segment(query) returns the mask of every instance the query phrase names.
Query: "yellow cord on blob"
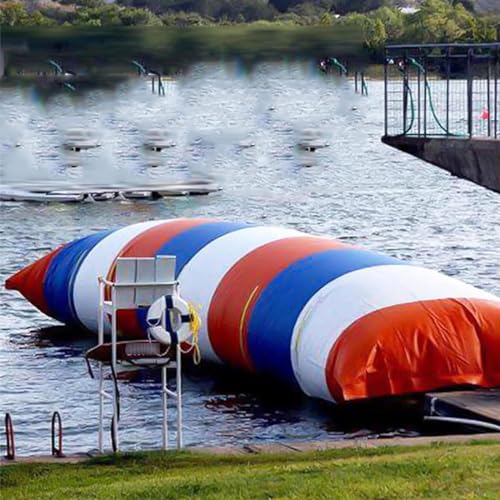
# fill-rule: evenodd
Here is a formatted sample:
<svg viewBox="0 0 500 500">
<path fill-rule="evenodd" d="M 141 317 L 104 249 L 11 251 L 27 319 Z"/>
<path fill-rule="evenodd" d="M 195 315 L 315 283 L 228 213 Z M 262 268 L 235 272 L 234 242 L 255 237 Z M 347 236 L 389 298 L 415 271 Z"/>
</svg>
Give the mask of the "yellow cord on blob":
<svg viewBox="0 0 500 500">
<path fill-rule="evenodd" d="M 192 340 L 190 343 L 190 348 L 186 351 L 180 351 L 186 354 L 193 352 L 193 360 L 194 364 L 198 365 L 201 360 L 201 354 L 199 346 L 199 331 L 201 327 L 202 322 L 197 310 L 193 304 L 188 303 L 189 312 L 191 319 L 190 323 L 190 327 L 192 334 Z"/>
</svg>

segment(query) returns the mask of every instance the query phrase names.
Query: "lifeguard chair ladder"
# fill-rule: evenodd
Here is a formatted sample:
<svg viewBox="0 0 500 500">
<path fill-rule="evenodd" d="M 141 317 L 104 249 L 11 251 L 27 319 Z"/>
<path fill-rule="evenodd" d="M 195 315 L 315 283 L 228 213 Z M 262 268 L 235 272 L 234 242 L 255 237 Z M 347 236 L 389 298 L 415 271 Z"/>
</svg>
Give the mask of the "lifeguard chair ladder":
<svg viewBox="0 0 500 500">
<path fill-rule="evenodd" d="M 182 422 L 181 354 L 179 343 L 175 347 L 175 353 L 167 352 L 169 347 L 154 340 L 117 341 L 117 312 L 124 309 L 128 310 L 148 307 L 161 296 L 178 295 L 178 283 L 175 279 L 176 256 L 158 256 L 154 258 L 118 258 L 116 264 L 115 281 L 109 281 L 99 276 L 98 345 L 87 353 L 88 358 L 99 361 L 99 414 L 98 451 L 103 453 L 104 417 L 104 398 L 112 399 L 113 403 L 112 438 L 114 451 L 118 451 L 119 447 L 118 433 L 119 399 L 117 388 L 117 367 L 119 363 L 145 367 L 160 367 L 162 374 L 162 405 L 163 409 L 162 430 L 162 447 L 165 451 L 168 447 L 167 401 L 169 396 L 176 400 L 177 418 L 176 440 L 177 450 L 183 447 Z M 104 364 L 110 364 L 116 388 L 111 394 L 104 389 Z M 176 368 L 176 385 L 175 392 L 167 387 L 167 368 Z M 111 343 L 105 344 L 104 339 L 108 315 L 110 325 Z M 109 290 L 109 301 L 105 289 Z M 163 317 L 162 325 L 165 329 L 165 321 Z"/>
</svg>

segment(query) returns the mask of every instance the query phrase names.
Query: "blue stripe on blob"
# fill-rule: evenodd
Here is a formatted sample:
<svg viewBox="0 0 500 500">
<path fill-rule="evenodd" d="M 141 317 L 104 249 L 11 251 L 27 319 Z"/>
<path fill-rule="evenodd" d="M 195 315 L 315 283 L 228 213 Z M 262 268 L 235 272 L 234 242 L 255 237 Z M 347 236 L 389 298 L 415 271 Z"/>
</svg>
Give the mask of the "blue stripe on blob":
<svg viewBox="0 0 500 500">
<path fill-rule="evenodd" d="M 113 232 L 113 230 L 105 230 L 71 242 L 64 246 L 54 257 L 49 266 L 44 282 L 44 296 L 51 315 L 51 316 L 64 323 L 80 325 L 75 309 L 73 298 L 73 287 L 76 276 L 81 265 L 84 259 L 88 254 L 100 241 Z"/>
<path fill-rule="evenodd" d="M 160 248 L 155 255 L 176 255 L 176 275 L 178 277 L 184 267 L 201 249 L 214 240 L 229 233 L 246 227 L 250 227 L 249 224 L 243 223 L 216 222 L 199 225 L 184 231 L 171 239 Z M 200 277 L 200 286 L 203 286 L 203 279 Z"/>
<path fill-rule="evenodd" d="M 249 322 L 247 340 L 250 357 L 257 372 L 271 374 L 292 385 L 296 384 L 291 359 L 291 341 L 294 327 L 301 311 L 312 296 L 326 284 L 347 273 L 364 268 L 382 265 L 405 264 L 402 261 L 368 251 L 353 249 L 335 249 L 316 253 L 292 264 L 277 275 L 263 291 L 255 305 Z"/>
<path fill-rule="evenodd" d="M 178 277 L 185 265 L 204 247 L 211 242 L 220 237 L 231 232 L 250 226 L 249 224 L 243 223 L 214 222 L 199 225 L 186 230 L 172 238 L 161 247 L 156 253 L 157 256 L 162 255 L 176 255 L 176 277 Z M 147 333 L 148 325 L 146 320 L 148 308 L 138 308 L 136 311 L 136 316 L 142 332 Z M 200 281 L 200 286 L 203 286 L 202 281 Z"/>
</svg>

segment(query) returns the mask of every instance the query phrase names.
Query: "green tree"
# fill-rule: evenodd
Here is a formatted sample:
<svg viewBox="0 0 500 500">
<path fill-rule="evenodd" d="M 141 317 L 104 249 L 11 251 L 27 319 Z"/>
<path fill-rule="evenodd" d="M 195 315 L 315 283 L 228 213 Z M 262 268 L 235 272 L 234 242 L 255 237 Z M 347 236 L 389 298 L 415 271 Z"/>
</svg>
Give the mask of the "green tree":
<svg viewBox="0 0 500 500">
<path fill-rule="evenodd" d="M 134 26 L 138 25 L 147 26 L 158 26 L 162 25 L 162 21 L 155 15 L 150 11 L 146 9 L 129 8 L 125 8 L 119 12 L 119 17 L 123 25 L 128 26 Z"/>
<path fill-rule="evenodd" d="M 399 9 L 396 9 L 387 7 L 383 7 L 374 11 L 373 16 L 375 19 L 379 19 L 382 23 L 385 29 L 386 35 L 389 40 L 398 40 L 404 34 L 405 26 L 404 20 L 404 16 Z"/>
<path fill-rule="evenodd" d="M 10 26 L 14 26 L 25 25 L 29 24 L 29 16 L 27 11 L 25 5 L 17 2 L 6 2 L 1 4 L 0 5 L 0 25 Z"/>
<path fill-rule="evenodd" d="M 323 14 L 322 13 L 319 20 L 319 24 L 323 26 L 329 26 L 333 24 L 334 20 L 333 16 L 328 12 L 325 11 Z"/>
<path fill-rule="evenodd" d="M 473 14 L 466 10 L 462 4 L 453 5 L 449 0 L 425 0 L 421 6 L 420 10 L 409 18 L 409 23 L 407 32 L 405 36 L 408 40 L 421 43 L 451 43 L 459 41 L 473 41 L 474 33 L 476 30 L 476 20 Z"/>
<path fill-rule="evenodd" d="M 45 27 L 55 26 L 58 23 L 52 19 L 45 16 L 39 11 L 37 10 L 32 13 L 29 20 L 29 24 L 31 25 Z"/>
<path fill-rule="evenodd" d="M 194 12 L 182 12 L 171 12 L 164 15 L 160 17 L 163 24 L 167 26 L 187 27 L 194 26 L 201 26 L 210 24 L 211 20 L 203 17 L 199 14 Z"/>
<path fill-rule="evenodd" d="M 342 19 L 342 24 L 349 26 L 351 30 L 361 32 L 366 46 L 371 49 L 378 51 L 383 47 L 387 40 L 387 34 L 384 25 L 380 19 L 368 14 L 353 13 Z"/>
</svg>

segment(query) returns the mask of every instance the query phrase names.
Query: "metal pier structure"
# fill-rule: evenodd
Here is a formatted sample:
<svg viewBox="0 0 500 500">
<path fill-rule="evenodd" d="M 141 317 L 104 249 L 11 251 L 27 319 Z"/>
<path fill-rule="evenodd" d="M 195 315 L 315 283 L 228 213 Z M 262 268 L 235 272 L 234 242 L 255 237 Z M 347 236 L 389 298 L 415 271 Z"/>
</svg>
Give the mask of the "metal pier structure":
<svg viewBox="0 0 500 500">
<path fill-rule="evenodd" d="M 439 44 L 417 45 L 390 45 L 386 47 L 384 77 L 384 143 L 436 165 L 459 177 L 467 179 L 500 193 L 500 43 L 484 44 Z"/>
</svg>

